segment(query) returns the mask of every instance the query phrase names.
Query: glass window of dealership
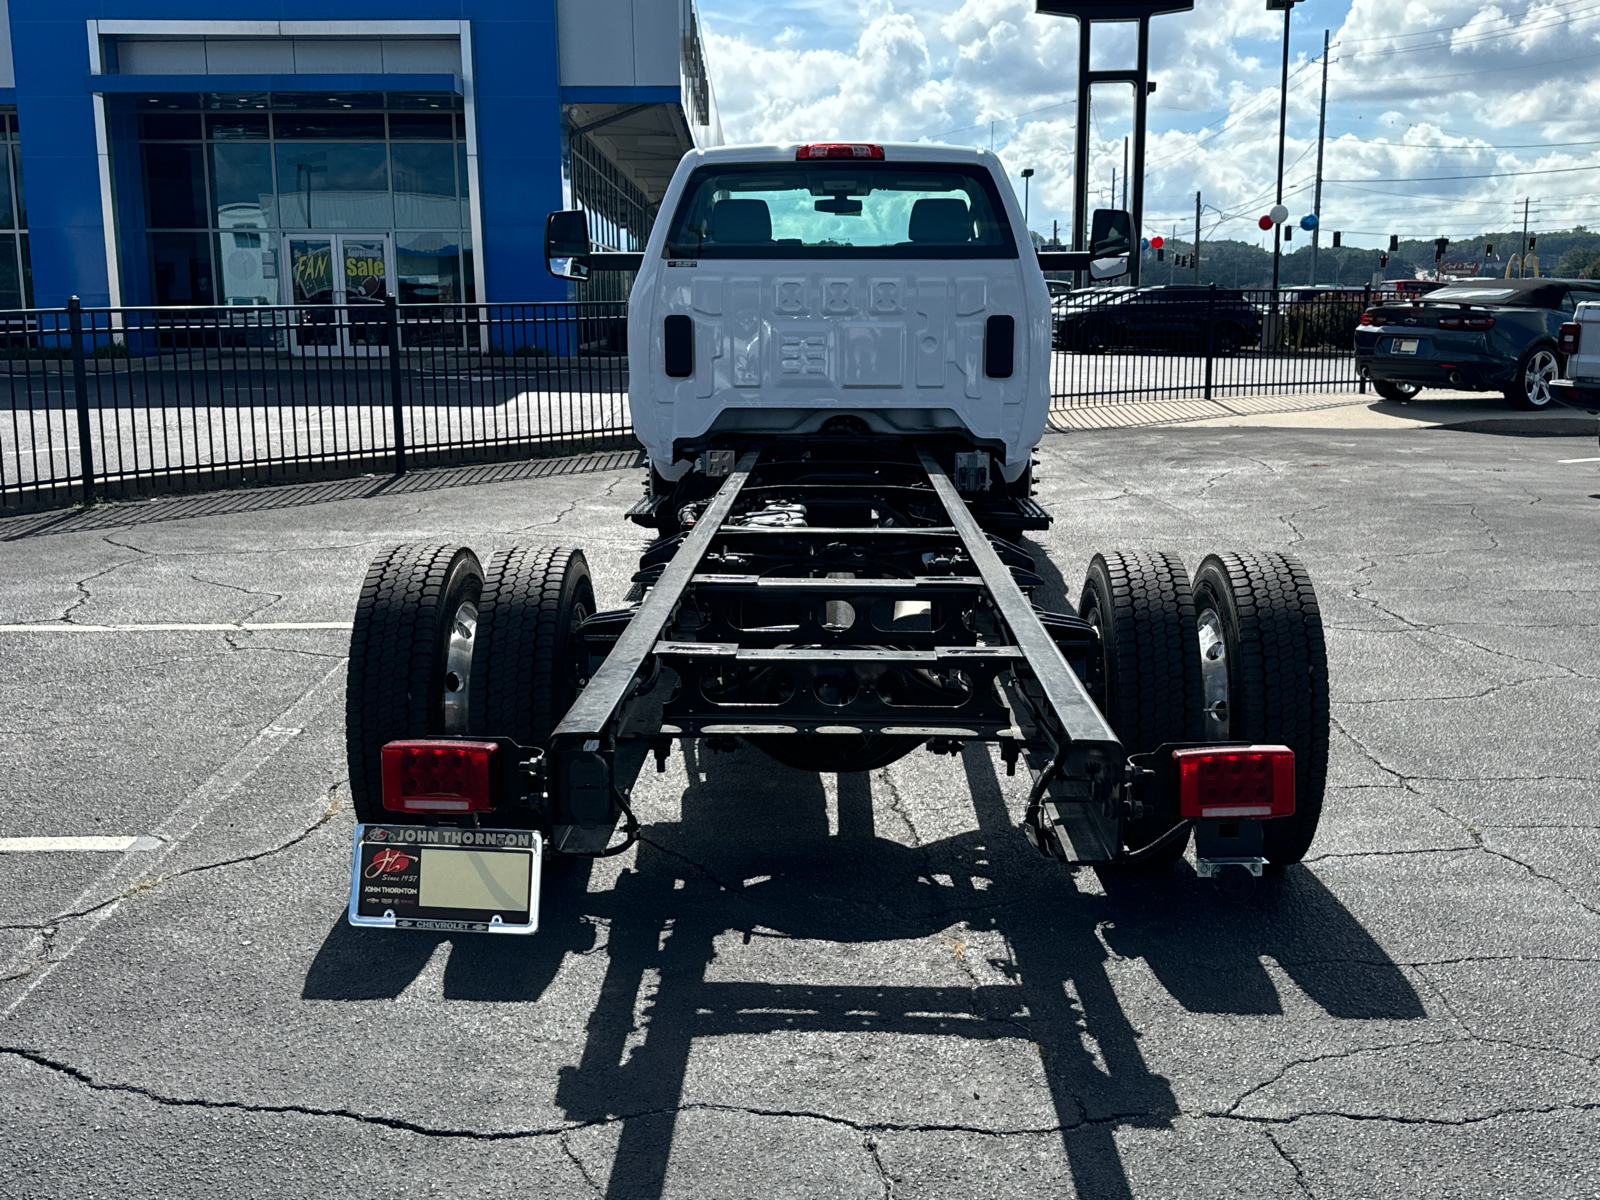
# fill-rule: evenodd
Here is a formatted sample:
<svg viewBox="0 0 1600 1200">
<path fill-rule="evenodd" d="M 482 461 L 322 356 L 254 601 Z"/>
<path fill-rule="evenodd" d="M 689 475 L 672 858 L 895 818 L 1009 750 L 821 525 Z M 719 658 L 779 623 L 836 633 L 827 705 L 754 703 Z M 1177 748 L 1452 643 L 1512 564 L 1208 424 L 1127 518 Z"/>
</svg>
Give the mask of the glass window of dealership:
<svg viewBox="0 0 1600 1200">
<path fill-rule="evenodd" d="M 151 301 L 164 305 L 258 305 L 360 301 L 393 293 L 404 304 L 475 302 L 465 146 L 460 97 L 440 93 L 210 93 L 131 97 L 137 116 Z"/>
<path fill-rule="evenodd" d="M 273 0 L 270 14 L 251 4 L 205 20 L 166 0 L 11 0 L 0 50 L 0 306 L 84 304 L 254 306 L 353 303 L 391 297 L 408 306 L 598 298 L 621 279 L 573 289 L 545 273 L 539 235 L 547 211 L 567 204 L 588 210 L 596 245 L 617 250 L 640 246 L 682 153 L 722 141 L 692 0 L 630 0 L 620 8 L 576 0 L 411 0 L 406 18 L 391 17 L 387 0 Z M 25 167 L 35 204 L 29 228 L 20 187 Z"/>
</svg>

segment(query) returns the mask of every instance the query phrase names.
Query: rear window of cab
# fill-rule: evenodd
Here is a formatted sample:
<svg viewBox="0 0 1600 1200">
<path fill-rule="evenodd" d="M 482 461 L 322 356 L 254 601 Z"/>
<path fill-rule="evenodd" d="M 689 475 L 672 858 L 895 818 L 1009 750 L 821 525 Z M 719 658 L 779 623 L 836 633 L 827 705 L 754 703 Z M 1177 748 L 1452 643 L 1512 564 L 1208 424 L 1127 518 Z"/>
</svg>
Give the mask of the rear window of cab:
<svg viewBox="0 0 1600 1200">
<path fill-rule="evenodd" d="M 671 259 L 1016 259 L 1016 244 L 992 177 L 983 168 L 964 164 L 819 161 L 806 163 L 744 164 L 702 167 L 691 175 L 670 224 L 664 255 Z"/>
</svg>

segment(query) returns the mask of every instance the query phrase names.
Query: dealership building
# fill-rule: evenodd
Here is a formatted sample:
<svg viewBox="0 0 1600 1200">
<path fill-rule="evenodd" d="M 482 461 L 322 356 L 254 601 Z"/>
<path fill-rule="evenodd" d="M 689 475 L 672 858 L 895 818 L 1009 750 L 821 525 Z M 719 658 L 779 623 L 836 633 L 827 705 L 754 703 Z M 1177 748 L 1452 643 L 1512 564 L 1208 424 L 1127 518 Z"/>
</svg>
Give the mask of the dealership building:
<svg viewBox="0 0 1600 1200">
<path fill-rule="evenodd" d="M 394 295 L 403 303 L 518 302 L 567 298 L 570 287 L 546 274 L 541 245 L 545 214 L 562 206 L 586 209 L 597 249 L 639 249 L 673 170 L 684 151 L 722 141 L 692 0 L 243 0 L 227 6 L 187 0 L 10 0 L 0 61 L 0 128 L 9 198 L 0 208 L 0 307 L 58 307 L 75 294 L 87 305 L 297 304 Z"/>
</svg>

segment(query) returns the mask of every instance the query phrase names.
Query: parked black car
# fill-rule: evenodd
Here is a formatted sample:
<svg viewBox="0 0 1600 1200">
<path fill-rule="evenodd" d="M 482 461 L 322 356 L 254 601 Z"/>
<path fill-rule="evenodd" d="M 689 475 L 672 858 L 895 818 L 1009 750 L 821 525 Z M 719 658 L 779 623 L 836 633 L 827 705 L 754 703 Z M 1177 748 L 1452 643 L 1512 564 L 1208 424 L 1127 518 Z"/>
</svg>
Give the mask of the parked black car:
<svg viewBox="0 0 1600 1200">
<path fill-rule="evenodd" d="M 1056 349 L 1095 353 L 1118 348 L 1168 349 L 1194 353 L 1206 351 L 1208 339 L 1212 353 L 1230 356 L 1242 346 L 1260 341 L 1262 317 L 1239 290 L 1200 286 L 1166 285 L 1139 289 L 1125 288 L 1091 289 L 1074 293 L 1054 306 Z"/>
<path fill-rule="evenodd" d="M 1390 300 L 1368 308 L 1354 336 L 1358 368 L 1384 399 L 1407 400 L 1426 387 L 1502 392 L 1515 408 L 1544 409 L 1554 402 L 1549 384 L 1564 373 L 1558 343 L 1560 324 L 1571 319 L 1578 301 L 1600 300 L 1600 281 L 1549 279 L 1481 279 L 1447 285 L 1412 301 Z"/>
</svg>

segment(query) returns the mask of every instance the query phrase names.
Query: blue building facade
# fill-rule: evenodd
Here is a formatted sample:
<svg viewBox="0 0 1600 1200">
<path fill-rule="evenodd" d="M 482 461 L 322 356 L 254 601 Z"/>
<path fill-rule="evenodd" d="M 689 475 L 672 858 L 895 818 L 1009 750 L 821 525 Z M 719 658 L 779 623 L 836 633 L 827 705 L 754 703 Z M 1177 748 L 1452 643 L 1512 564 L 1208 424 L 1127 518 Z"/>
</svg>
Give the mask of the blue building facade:
<svg viewBox="0 0 1600 1200">
<path fill-rule="evenodd" d="M 541 245 L 545 213 L 567 205 L 587 208 L 597 245 L 629 250 L 643 241 L 672 168 L 687 148 L 721 141 L 689 0 L 241 0 L 219 21 L 217 4 L 192 0 L 11 0 L 8 16 L 12 88 L 0 87 L 5 165 L 11 192 L 9 212 L 0 206 L 0 306 L 58 306 L 76 294 L 88 305 L 249 305 L 341 302 L 395 295 L 402 303 L 516 302 L 568 297 L 568 288 L 545 273 Z"/>
</svg>

